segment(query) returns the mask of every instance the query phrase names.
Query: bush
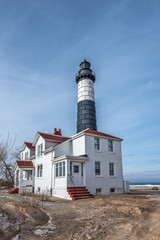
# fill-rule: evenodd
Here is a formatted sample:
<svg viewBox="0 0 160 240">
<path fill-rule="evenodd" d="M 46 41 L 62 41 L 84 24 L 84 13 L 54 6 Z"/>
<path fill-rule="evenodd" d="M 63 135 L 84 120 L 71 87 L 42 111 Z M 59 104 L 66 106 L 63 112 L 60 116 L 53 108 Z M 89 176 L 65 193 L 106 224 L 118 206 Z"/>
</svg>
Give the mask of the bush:
<svg viewBox="0 0 160 240">
<path fill-rule="evenodd" d="M 0 188 L 8 189 L 13 187 L 14 185 L 13 186 L 13 181 L 12 180 L 8 180 L 0 179 Z"/>
</svg>

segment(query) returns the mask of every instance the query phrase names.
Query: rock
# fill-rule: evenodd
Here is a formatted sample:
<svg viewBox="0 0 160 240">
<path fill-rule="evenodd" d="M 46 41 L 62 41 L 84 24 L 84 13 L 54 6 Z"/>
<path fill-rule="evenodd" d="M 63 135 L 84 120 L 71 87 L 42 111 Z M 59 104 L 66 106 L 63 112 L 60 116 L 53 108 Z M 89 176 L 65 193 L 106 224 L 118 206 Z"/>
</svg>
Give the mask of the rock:
<svg viewBox="0 0 160 240">
<path fill-rule="evenodd" d="M 11 239 L 13 240 L 19 240 L 19 234 L 16 235 L 16 236 Z"/>
<path fill-rule="evenodd" d="M 100 229 L 99 226 L 97 226 L 93 229 L 94 231 L 95 232 L 96 232 Z"/>
<path fill-rule="evenodd" d="M 33 232 L 37 235 L 42 235 L 43 234 L 43 230 L 39 229 L 38 229 Z"/>
<path fill-rule="evenodd" d="M 92 239 L 91 235 L 87 234 L 85 235 L 86 239 L 91 240 Z"/>
<path fill-rule="evenodd" d="M 129 212 L 134 216 L 138 216 L 141 215 L 141 211 L 139 207 L 136 207 L 134 208 Z"/>
<path fill-rule="evenodd" d="M 21 230 L 32 230 L 34 227 L 34 225 L 30 223 L 26 223 L 28 224 L 21 225 Z"/>
<path fill-rule="evenodd" d="M 83 236 L 82 236 L 77 239 L 79 240 L 83 240 L 87 239 Z"/>
<path fill-rule="evenodd" d="M 48 234 L 53 234 L 53 231 L 48 231 Z"/>
</svg>

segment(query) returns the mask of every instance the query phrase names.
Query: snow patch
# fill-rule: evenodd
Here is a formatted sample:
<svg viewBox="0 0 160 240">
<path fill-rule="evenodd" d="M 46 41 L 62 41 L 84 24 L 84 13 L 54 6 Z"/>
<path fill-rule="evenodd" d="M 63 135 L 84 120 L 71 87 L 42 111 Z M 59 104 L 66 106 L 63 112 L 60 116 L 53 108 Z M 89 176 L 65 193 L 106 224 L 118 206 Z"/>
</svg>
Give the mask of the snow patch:
<svg viewBox="0 0 160 240">
<path fill-rule="evenodd" d="M 33 232 L 37 235 L 41 235 L 39 236 L 45 235 L 49 234 L 47 233 L 52 234 L 53 233 L 56 228 L 56 227 L 52 222 L 52 217 L 50 217 L 48 213 L 46 214 L 49 216 L 49 220 L 47 224 L 43 226 L 39 227 L 41 226 L 38 226 L 38 229 L 37 229 Z"/>
</svg>

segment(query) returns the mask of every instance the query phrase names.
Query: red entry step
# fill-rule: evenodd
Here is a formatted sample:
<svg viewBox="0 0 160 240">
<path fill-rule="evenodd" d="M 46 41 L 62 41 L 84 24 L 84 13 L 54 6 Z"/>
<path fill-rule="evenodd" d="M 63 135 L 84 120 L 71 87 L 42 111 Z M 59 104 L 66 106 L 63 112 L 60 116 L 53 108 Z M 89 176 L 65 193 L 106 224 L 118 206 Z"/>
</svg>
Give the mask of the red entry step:
<svg viewBox="0 0 160 240">
<path fill-rule="evenodd" d="M 10 194 L 18 194 L 19 190 L 19 188 L 15 188 L 17 187 L 13 188 L 7 193 Z"/>
<path fill-rule="evenodd" d="M 93 195 L 91 194 L 90 193 L 86 187 L 68 187 L 67 190 L 68 193 L 72 199 L 73 200 L 75 201 L 76 200 L 82 199 L 93 198 Z"/>
</svg>

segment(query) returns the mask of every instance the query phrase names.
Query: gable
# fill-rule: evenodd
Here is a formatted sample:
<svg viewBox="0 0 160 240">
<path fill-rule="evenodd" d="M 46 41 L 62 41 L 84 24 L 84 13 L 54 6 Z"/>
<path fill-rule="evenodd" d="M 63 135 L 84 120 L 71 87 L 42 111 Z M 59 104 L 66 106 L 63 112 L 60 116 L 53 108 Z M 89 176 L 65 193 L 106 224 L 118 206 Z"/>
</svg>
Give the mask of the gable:
<svg viewBox="0 0 160 240">
<path fill-rule="evenodd" d="M 95 135 L 100 137 L 104 137 L 116 140 L 123 141 L 123 139 L 117 137 L 104 133 L 94 130 L 90 129 L 86 129 L 85 131 L 84 129 L 84 132 L 90 134 Z"/>
</svg>

